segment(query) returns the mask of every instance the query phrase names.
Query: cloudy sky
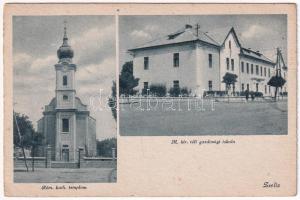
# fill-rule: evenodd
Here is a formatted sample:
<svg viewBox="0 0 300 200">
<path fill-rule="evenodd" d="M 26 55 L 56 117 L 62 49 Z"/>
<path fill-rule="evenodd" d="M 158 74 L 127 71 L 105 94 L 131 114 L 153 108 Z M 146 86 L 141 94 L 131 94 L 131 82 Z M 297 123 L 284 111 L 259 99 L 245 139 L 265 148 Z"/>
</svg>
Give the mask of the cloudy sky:
<svg viewBox="0 0 300 200">
<path fill-rule="evenodd" d="M 199 16 L 120 16 L 119 23 L 120 21 L 120 64 L 122 65 L 124 62 L 132 59 L 126 50 L 135 47 L 162 36 L 169 34 L 183 28 L 185 24 L 199 24 L 202 31 L 205 32 L 219 42 L 223 41 L 232 26 L 235 30 L 243 47 L 258 50 L 263 53 L 269 58 L 273 59 L 276 53 L 276 48 L 281 47 L 285 58 L 286 58 L 287 32 L 287 20 L 286 15 L 209 15 Z"/>
<path fill-rule="evenodd" d="M 47 17 L 25 16 L 18 16 L 13 18 L 13 46 L 14 80 L 14 95 L 15 111 L 28 115 L 36 127 L 36 121 L 41 118 L 44 105 L 48 104 L 55 95 L 55 70 L 54 66 L 58 61 L 56 52 L 62 43 L 63 34 L 64 20 L 67 20 L 67 34 L 69 38 L 69 43 L 74 51 L 73 63 L 77 64 L 76 81 L 77 96 L 89 107 L 92 117 L 96 118 L 97 122 L 97 139 L 116 137 L 116 123 L 112 116 L 111 111 L 103 106 L 106 104 L 105 97 L 111 94 L 112 81 L 115 80 L 115 18 L 112 16 L 51 16 Z M 103 98 L 99 99 L 101 89 Z"/>
</svg>

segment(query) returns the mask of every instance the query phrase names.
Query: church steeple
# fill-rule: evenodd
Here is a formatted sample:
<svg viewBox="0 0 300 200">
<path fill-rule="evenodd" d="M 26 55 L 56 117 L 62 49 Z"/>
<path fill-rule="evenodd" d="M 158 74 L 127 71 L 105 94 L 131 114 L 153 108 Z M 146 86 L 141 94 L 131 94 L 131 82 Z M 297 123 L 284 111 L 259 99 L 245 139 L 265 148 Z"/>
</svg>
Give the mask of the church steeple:
<svg viewBox="0 0 300 200">
<path fill-rule="evenodd" d="M 68 61 L 70 64 L 72 57 L 73 59 L 74 53 L 72 49 L 70 45 L 69 47 L 67 33 L 66 20 L 64 23 L 64 30 L 63 43 L 59 48 L 57 52 L 57 55 L 59 59 L 59 62 Z"/>
<path fill-rule="evenodd" d="M 68 45 L 68 43 L 67 30 L 66 23 L 68 22 L 64 21 L 64 34 L 63 41 L 63 45 Z"/>
</svg>

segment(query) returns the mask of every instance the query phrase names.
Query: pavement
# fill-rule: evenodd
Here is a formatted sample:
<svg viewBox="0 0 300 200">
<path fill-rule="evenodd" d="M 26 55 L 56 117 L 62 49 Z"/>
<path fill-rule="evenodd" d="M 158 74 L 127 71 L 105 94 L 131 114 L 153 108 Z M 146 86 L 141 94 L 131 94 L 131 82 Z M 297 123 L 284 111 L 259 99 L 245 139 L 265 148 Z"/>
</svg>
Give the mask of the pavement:
<svg viewBox="0 0 300 200">
<path fill-rule="evenodd" d="M 116 169 L 112 168 L 82 168 L 78 169 L 60 168 L 36 168 L 34 172 L 30 171 L 28 172 L 24 169 L 14 169 L 14 182 L 19 183 L 99 183 L 116 182 L 117 176 Z"/>
</svg>

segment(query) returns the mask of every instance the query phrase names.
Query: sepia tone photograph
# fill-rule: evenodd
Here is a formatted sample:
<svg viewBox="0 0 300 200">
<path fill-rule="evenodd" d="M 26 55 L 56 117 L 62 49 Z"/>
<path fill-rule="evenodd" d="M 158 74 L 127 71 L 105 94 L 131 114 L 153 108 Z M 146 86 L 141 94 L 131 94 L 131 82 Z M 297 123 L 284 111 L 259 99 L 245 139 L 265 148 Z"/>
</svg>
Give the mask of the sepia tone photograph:
<svg viewBox="0 0 300 200">
<path fill-rule="evenodd" d="M 14 182 L 19 183 L 83 183 L 116 182 L 117 150 L 117 141 L 115 97 L 115 20 L 114 16 L 13 16 L 13 144 Z"/>
<path fill-rule="evenodd" d="M 288 93 L 287 52 L 287 15 L 200 15 L 166 16 L 162 15 L 148 16 L 120 16 L 120 26 L 119 30 L 120 38 L 120 75 L 119 79 L 120 103 L 120 134 L 126 136 L 206 135 L 287 135 L 288 114 L 287 109 Z"/>
<path fill-rule="evenodd" d="M 159 4 L 59 3 L 31 4 L 19 3 L 4 5 L 3 35 L 4 47 L 4 88 L 4 192 L 6 196 L 31 197 L 111 197 L 115 196 L 142 197 L 185 197 L 274 196 L 292 196 L 297 194 L 297 122 L 296 85 L 297 81 L 296 4 L 203 4 L 191 3 L 173 4 L 163 3 Z"/>
</svg>

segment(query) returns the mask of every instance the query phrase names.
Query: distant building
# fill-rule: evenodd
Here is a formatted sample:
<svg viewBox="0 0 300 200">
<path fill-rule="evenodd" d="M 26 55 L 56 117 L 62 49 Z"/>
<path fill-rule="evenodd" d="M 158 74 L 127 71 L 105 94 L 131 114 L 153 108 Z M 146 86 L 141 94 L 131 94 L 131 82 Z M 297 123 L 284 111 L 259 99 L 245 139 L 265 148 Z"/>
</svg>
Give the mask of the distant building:
<svg viewBox="0 0 300 200">
<path fill-rule="evenodd" d="M 220 44 L 207 34 L 201 31 L 198 25 L 195 27 L 187 24 L 184 28 L 176 32 L 149 42 L 144 45 L 128 50 L 133 57 L 133 72 L 135 77 L 140 79 L 137 88 L 141 93 L 143 89 L 147 89 L 152 84 L 164 84 L 168 89 L 172 87 L 186 87 L 191 90 L 193 94 L 202 95 L 204 90 L 209 91 L 225 91 L 227 86 L 223 82 L 223 76 L 227 73 L 237 74 L 237 82 L 230 88 L 229 93 L 241 92 L 247 90 L 261 92 L 267 97 L 274 93 L 274 88 L 268 86 L 267 84 L 270 78 L 275 72 L 275 63 L 260 52 L 245 48 L 241 45 L 233 27 L 228 33 L 223 42 Z M 282 76 L 286 77 L 286 69 L 282 69 Z M 286 83 L 282 91 L 286 91 Z"/>
<path fill-rule="evenodd" d="M 45 140 L 45 145 L 50 145 L 52 149 L 52 160 L 61 161 L 78 161 L 78 148 L 84 148 L 86 156 L 96 156 L 96 120 L 90 116 L 86 104 L 85 106 L 77 96 L 76 98 L 75 79 L 76 65 L 71 62 L 74 54 L 72 49 L 68 44 L 68 39 L 65 26 L 64 33 L 63 42 L 62 46 L 58 49 L 57 54 L 59 61 L 55 66 L 56 74 L 56 91 L 55 89 L 56 96 L 51 100 L 50 104 L 45 106 L 44 115 L 38 122 L 38 131 L 44 134 Z"/>
</svg>

